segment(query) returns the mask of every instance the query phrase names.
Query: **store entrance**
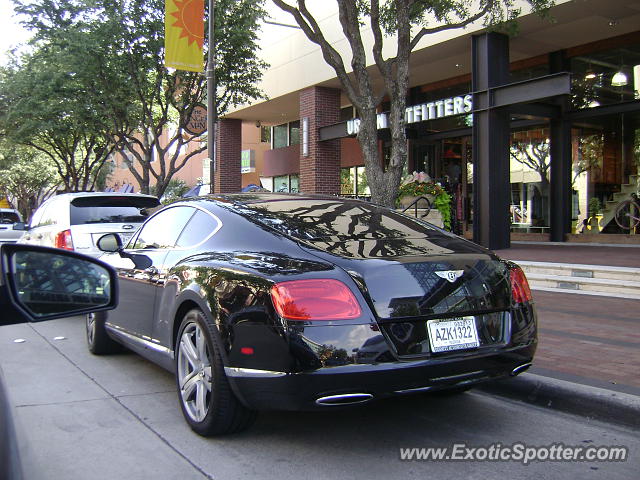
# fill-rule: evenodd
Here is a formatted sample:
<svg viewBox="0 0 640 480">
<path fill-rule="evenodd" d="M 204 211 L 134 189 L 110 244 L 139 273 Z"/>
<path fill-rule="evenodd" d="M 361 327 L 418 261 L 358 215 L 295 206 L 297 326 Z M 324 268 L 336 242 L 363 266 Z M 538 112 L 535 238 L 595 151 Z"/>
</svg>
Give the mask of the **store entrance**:
<svg viewBox="0 0 640 480">
<path fill-rule="evenodd" d="M 409 172 L 426 172 L 434 182 L 439 182 L 452 197 L 452 231 L 457 234 L 471 235 L 472 225 L 473 168 L 472 157 L 471 136 L 460 137 L 432 140 L 425 139 L 413 141 L 409 166 Z"/>
</svg>

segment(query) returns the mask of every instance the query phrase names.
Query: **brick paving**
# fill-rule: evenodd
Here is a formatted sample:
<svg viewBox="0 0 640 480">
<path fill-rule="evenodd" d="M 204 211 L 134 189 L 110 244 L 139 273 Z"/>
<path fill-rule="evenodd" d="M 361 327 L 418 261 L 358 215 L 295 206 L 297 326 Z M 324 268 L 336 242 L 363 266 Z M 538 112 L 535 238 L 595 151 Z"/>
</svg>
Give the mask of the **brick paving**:
<svg viewBox="0 0 640 480">
<path fill-rule="evenodd" d="M 636 246 L 594 246 L 575 244 L 556 245 L 552 244 L 529 244 L 513 243 L 511 249 L 498 250 L 494 251 L 504 259 L 544 262 L 601 265 L 640 268 L 640 243 Z"/>
<path fill-rule="evenodd" d="M 539 318 L 539 344 L 532 372 L 561 379 L 633 394 L 640 395 L 640 300 L 539 291 L 533 291 Z M 511 249 L 496 251 L 501 257 L 515 260 L 619 266 L 640 268 L 640 248 L 632 247 L 532 244 L 515 244 Z"/>
</svg>

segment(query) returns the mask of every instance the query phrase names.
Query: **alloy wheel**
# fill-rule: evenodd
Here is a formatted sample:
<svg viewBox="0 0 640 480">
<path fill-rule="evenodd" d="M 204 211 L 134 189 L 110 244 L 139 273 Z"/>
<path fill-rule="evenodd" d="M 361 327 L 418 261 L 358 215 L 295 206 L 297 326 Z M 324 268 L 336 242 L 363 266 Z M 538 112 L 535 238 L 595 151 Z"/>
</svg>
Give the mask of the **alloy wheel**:
<svg viewBox="0 0 640 480">
<path fill-rule="evenodd" d="M 87 314 L 86 319 L 86 323 L 87 339 L 89 344 L 93 344 L 95 336 L 96 320 L 94 312 L 89 314 Z"/>
<path fill-rule="evenodd" d="M 202 422 L 208 413 L 212 391 L 212 371 L 210 353 L 204 332 L 198 324 L 193 322 L 186 325 L 182 332 L 178 346 L 178 354 L 177 371 L 181 400 L 189 416 L 196 422 Z"/>
</svg>

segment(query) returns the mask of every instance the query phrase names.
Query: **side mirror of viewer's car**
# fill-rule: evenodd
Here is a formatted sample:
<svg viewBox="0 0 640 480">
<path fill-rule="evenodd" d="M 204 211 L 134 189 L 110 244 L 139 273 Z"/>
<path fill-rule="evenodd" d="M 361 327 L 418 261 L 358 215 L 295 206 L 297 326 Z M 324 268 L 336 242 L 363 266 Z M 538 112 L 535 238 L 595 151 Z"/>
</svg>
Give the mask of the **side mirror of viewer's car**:
<svg viewBox="0 0 640 480">
<path fill-rule="evenodd" d="M 0 309 L 2 313 L 0 324 L 21 323 L 31 321 L 41 321 L 111 309 L 117 305 L 117 284 L 115 271 L 109 266 L 97 259 L 73 252 L 53 248 L 19 244 L 2 244 L 0 248 Z"/>
</svg>

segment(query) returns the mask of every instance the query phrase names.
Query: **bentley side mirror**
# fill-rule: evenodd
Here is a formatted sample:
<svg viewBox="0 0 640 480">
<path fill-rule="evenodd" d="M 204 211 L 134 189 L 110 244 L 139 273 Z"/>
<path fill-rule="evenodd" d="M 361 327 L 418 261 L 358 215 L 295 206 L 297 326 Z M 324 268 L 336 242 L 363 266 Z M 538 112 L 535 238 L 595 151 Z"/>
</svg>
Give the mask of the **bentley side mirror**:
<svg viewBox="0 0 640 480">
<path fill-rule="evenodd" d="M 124 251 L 121 238 L 118 234 L 110 233 L 100 237 L 96 243 L 99 250 L 110 253 L 119 253 L 121 257 L 130 259 L 134 264 L 137 269 L 143 270 L 151 266 L 153 262 L 148 256 L 140 254 L 129 253 Z"/>
<path fill-rule="evenodd" d="M 98 249 L 104 252 L 114 253 L 122 250 L 123 246 L 121 238 L 118 234 L 113 233 L 109 233 L 102 236 L 97 240 L 96 245 Z"/>
</svg>

